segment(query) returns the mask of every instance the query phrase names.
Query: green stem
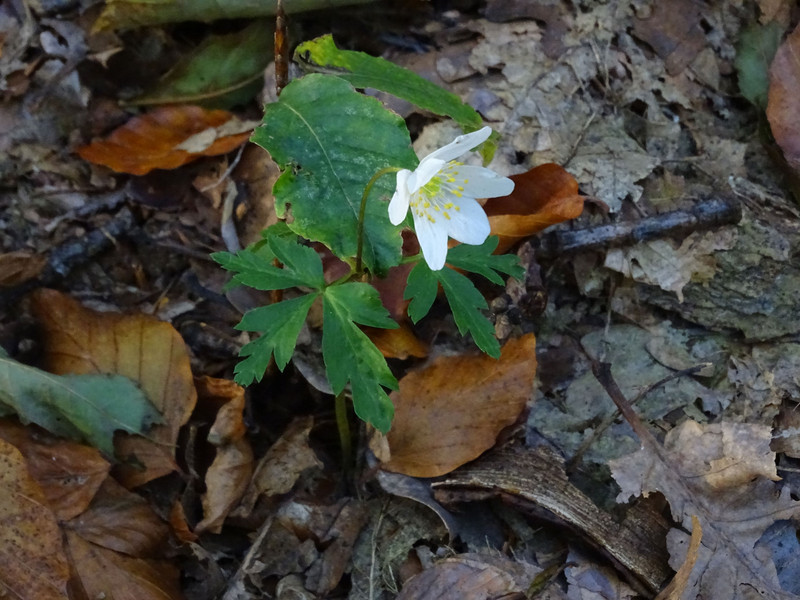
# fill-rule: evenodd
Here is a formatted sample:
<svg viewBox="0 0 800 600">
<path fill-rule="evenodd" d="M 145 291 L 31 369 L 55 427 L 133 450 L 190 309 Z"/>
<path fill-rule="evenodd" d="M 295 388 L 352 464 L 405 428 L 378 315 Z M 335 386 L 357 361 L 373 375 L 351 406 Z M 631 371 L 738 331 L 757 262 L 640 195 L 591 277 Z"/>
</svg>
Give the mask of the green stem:
<svg viewBox="0 0 800 600">
<path fill-rule="evenodd" d="M 342 461 L 345 480 L 349 475 L 352 460 L 352 440 L 347 412 L 346 397 L 346 393 L 343 389 L 335 398 L 335 412 L 337 425 L 342 453 Z"/>
<path fill-rule="evenodd" d="M 379 178 L 386 174 L 400 171 L 402 168 L 394 167 L 386 167 L 375 173 L 366 185 L 362 198 L 359 212 L 358 223 L 357 245 L 356 264 L 356 273 L 360 276 L 362 273 L 363 230 L 365 218 L 366 204 L 369 194 L 373 186 Z"/>
</svg>

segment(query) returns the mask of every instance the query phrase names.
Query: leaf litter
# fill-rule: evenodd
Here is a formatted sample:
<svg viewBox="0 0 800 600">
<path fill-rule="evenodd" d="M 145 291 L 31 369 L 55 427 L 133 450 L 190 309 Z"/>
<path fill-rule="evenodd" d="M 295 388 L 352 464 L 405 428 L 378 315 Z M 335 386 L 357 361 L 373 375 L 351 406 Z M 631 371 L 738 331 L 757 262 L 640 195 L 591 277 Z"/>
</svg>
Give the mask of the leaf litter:
<svg viewBox="0 0 800 600">
<path fill-rule="evenodd" d="M 784 200 L 776 173 L 754 134 L 756 115 L 733 100 L 740 94 L 757 104 L 768 92 L 777 140 L 792 165 L 790 109 L 775 108 L 797 91 L 790 65 L 773 64 L 770 90 L 749 91 L 744 74 L 736 85 L 737 42 L 756 18 L 734 3 L 716 8 L 681 2 L 682 10 L 628 1 L 576 7 L 562 2 L 527 7 L 488 1 L 484 20 L 456 14 L 457 26 L 431 16 L 424 31 L 436 41 L 421 58 L 389 48 L 397 62 L 424 65 L 493 124 L 502 124 L 504 136 L 492 166 L 508 174 L 532 174 L 545 162 L 560 165 L 569 220 L 583 208 L 583 196 L 595 201 L 584 210 L 580 225 L 624 223 L 674 210 L 715 194 L 731 194 L 744 205 L 739 226 L 541 261 L 549 303 L 540 317 L 520 317 L 516 296 L 490 303 L 508 336 L 537 333 L 538 385 L 526 427 L 499 433 L 526 409 L 527 393 L 515 390 L 507 411 L 475 440 L 456 440 L 476 455 L 523 432 L 529 447 L 555 446 L 560 453 L 537 471 L 604 508 L 622 513 L 630 496 L 649 495 L 633 505 L 669 503 L 673 529 L 662 537 L 678 575 L 660 597 L 788 597 L 799 590 L 792 578 L 796 530 L 797 390 L 795 343 L 775 338 L 796 333 L 796 210 Z M 43 364 L 51 371 L 122 373 L 137 381 L 168 422 L 146 442 L 128 447 L 126 462 L 111 471 L 137 494 L 120 489 L 107 475 L 112 466 L 96 451 L 5 419 L 0 436 L 25 457 L 10 452 L 8 475 L 45 509 L 22 520 L 53 533 L 51 561 L 35 574 L 65 598 L 66 556 L 90 598 L 109 589 L 142 597 L 180 597 L 175 564 L 183 566 L 186 594 L 193 582 L 216 581 L 218 593 L 243 599 L 259 594 L 348 597 L 468 597 L 469 581 L 484 593 L 524 595 L 542 584 L 542 597 L 595 598 L 653 597 L 656 591 L 631 584 L 618 564 L 583 552 L 587 546 L 619 553 L 625 549 L 572 521 L 576 536 L 562 541 L 564 525 L 544 524 L 568 499 L 547 500 L 517 487 L 487 501 L 487 488 L 465 492 L 458 503 L 438 503 L 424 477 L 417 492 L 384 483 L 386 490 L 418 501 L 380 497 L 369 487 L 365 502 L 339 490 L 325 413 L 300 418 L 310 401 L 301 376 L 269 377 L 249 397 L 221 375 L 245 340 L 229 328 L 238 316 L 178 273 L 198 274 L 207 289 L 222 289 L 200 256 L 220 248 L 216 227 L 223 195 L 182 193 L 158 206 L 155 194 L 134 191 L 122 201 L 136 206 L 138 233 L 115 238 L 117 261 L 98 258 L 77 277 L 55 280 L 85 302 L 170 315 L 174 330 L 150 319 L 86 312 L 66 297 L 38 298 L 38 313 L 47 335 Z M 72 61 L 105 59 L 117 71 L 139 33 L 84 44 L 86 25 L 1 10 L 4 50 L 0 63 L 5 103 L 0 112 L 0 170 L 20 201 L 1 191 L 2 219 L 0 282 L 12 291 L 48 276 L 42 260 L 63 241 L 102 228 L 115 217 L 115 204 L 92 210 L 87 188 L 122 184 L 103 167 L 90 167 L 66 151 L 115 129 L 128 118 L 101 93 L 90 70 L 70 71 Z M 173 152 L 216 175 L 199 186 L 215 183 L 238 157 L 198 158 L 198 154 L 226 153 L 242 142 L 194 110 L 192 137 L 156 127 L 148 136 L 165 141 L 163 159 L 137 158 L 135 167 L 154 170 L 125 190 L 163 187 L 163 174 L 188 189 L 195 176 L 173 168 Z M 456 326 L 443 319 L 431 326 L 409 328 L 416 338 L 386 342 L 386 352 L 432 358 L 412 373 L 434 372 L 439 364 L 474 364 L 450 338 Z M 663 447 L 619 418 L 588 370 L 594 360 L 610 361 L 626 395 L 663 441 Z M 447 409 L 470 425 L 472 395 L 486 411 L 501 394 L 476 393 L 459 379 L 433 389 Z M 275 218 L 266 195 L 233 170 L 241 227 Z M 524 207 L 497 212 L 510 244 L 557 220 L 551 205 L 543 215 Z M 15 358 L 28 348 L 25 312 L 10 304 L 0 336 Z M 449 441 L 445 459 L 430 454 L 439 474 L 454 481 L 471 467 Z M 760 23 L 789 30 L 787 2 L 758 2 Z M 415 147 L 438 146 L 454 133 L 437 123 L 423 126 Z M 146 260 L 144 249 L 180 248 L 186 255 L 178 267 L 160 268 L 171 259 Z M 164 558 L 166 521 L 192 558 Z M 169 55 L 170 34 L 153 29 L 147 35 Z M 118 1 L 107 8 L 106 24 L 123 15 Z M 513 368 L 531 369 L 532 349 Z M 434 421 L 428 437 L 448 439 Z M 508 378 L 530 388 L 529 373 Z M 406 310 L 395 292 L 393 314 Z M 607 481 L 611 467 L 623 494 Z M 286 402 L 285 414 L 264 407 Z M 579 459 L 560 465 L 587 443 Z M 22 120 L 24 104 L 37 109 Z"/>
</svg>

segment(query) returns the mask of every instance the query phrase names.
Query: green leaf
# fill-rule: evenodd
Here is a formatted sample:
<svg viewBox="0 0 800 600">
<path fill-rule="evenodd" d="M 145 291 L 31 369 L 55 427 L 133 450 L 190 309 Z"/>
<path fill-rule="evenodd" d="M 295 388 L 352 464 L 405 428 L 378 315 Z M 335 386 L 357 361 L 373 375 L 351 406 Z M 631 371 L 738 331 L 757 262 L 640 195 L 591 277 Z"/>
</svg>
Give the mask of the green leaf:
<svg viewBox="0 0 800 600">
<path fill-rule="evenodd" d="M 232 34 L 211 36 L 189 55 L 185 57 L 150 90 L 143 95 L 127 102 L 133 105 L 149 105 L 179 103 L 197 104 L 209 108 L 228 108 L 245 103 L 254 98 L 263 85 L 263 73 L 273 56 L 273 26 L 271 21 L 260 20 L 254 22 L 243 30 Z"/>
<path fill-rule="evenodd" d="M 114 454 L 113 435 L 115 430 L 122 430 L 134 434 L 141 434 L 153 423 L 161 422 L 161 416 L 139 387 L 130 379 L 117 375 L 75 375 L 57 376 L 12 360 L 1 352 L 0 357 L 0 406 L 17 414 L 23 423 L 34 423 L 57 435 L 89 443 L 111 458 Z"/>
<path fill-rule="evenodd" d="M 278 367 L 282 372 L 291 358 L 300 332 L 312 304 L 319 294 L 315 293 L 253 309 L 246 313 L 236 328 L 242 330 L 261 332 L 262 336 L 242 347 L 239 356 L 248 358 L 239 362 L 235 368 L 235 381 L 241 385 L 250 385 L 254 380 L 261 381 L 273 353 Z"/>
<path fill-rule="evenodd" d="M 493 283 L 503 286 L 504 280 L 498 273 L 504 273 L 519 279 L 525 274 L 517 256 L 512 254 L 496 255 L 492 254 L 499 242 L 499 237 L 491 235 L 482 245 L 473 245 L 461 244 L 448 251 L 447 262 L 455 267 L 482 275 Z"/>
<path fill-rule="evenodd" d="M 384 433 L 388 431 L 394 411 L 393 406 L 384 388 L 397 389 L 397 383 L 380 351 L 358 327 L 356 323 L 377 327 L 389 328 L 397 326 L 381 303 L 377 292 L 374 288 L 363 283 L 346 283 L 328 287 L 323 294 L 323 331 L 322 350 L 328 379 L 335 394 L 341 393 L 349 381 L 351 387 L 355 412 L 359 418 L 371 424 Z"/>
<path fill-rule="evenodd" d="M 253 134 L 252 141 L 269 151 L 283 171 L 273 189 L 278 214 L 282 217 L 291 211 L 292 220 L 289 226 L 294 232 L 308 239 L 325 243 L 339 258 L 350 258 L 356 255 L 358 217 L 362 194 L 367 183 L 378 170 L 390 166 L 413 169 L 418 164 L 405 123 L 400 117 L 384 108 L 377 100 L 358 93 L 342 78 L 313 74 L 292 82 L 282 91 L 279 101 L 266 107 L 263 123 Z M 381 275 L 390 267 L 398 264 L 401 254 L 400 230 L 389 222 L 387 201 L 395 189 L 395 177 L 385 176 L 378 180 L 367 203 L 364 233 L 364 262 L 372 272 Z"/>
<path fill-rule="evenodd" d="M 467 133 L 483 127 L 482 118 L 472 107 L 466 104 L 456 95 L 421 77 L 415 73 L 381 58 L 371 56 L 365 53 L 338 49 L 330 35 L 326 35 L 313 40 L 302 43 L 295 50 L 295 60 L 311 69 L 334 74 L 347 80 L 356 88 L 372 88 L 383 91 L 406 100 L 419 107 L 439 115 L 449 116 L 457 122 Z"/>
<path fill-rule="evenodd" d="M 415 324 L 428 313 L 436 298 L 438 292 L 439 282 L 434 272 L 430 270 L 424 260 L 420 260 L 414 267 L 409 274 L 404 292 L 404 299 L 411 301 L 407 310 L 408 315 Z"/>
<path fill-rule="evenodd" d="M 500 346 L 494 334 L 494 327 L 481 311 L 488 308 L 487 302 L 467 277 L 448 267 L 433 272 L 424 260 L 420 260 L 409 275 L 403 298 L 411 300 L 408 309 L 408 315 L 415 323 L 427 314 L 435 299 L 440 283 L 453 313 L 457 327 L 462 335 L 470 333 L 480 349 L 487 354 L 495 358 L 500 357 Z M 484 270 L 493 277 L 499 277 L 484 263 L 479 263 L 471 252 L 465 252 L 466 258 L 457 256 L 457 260 L 464 258 L 463 262 L 477 269 Z M 493 268 L 508 267 L 512 266 L 508 264 L 494 264 Z M 483 245 L 491 250 L 497 242 Z M 489 257 L 496 263 L 496 259 L 505 257 Z M 451 257 L 449 253 L 448 263 Z"/>
<path fill-rule="evenodd" d="M 761 110 L 766 110 L 769 85 L 769 69 L 781 40 L 783 29 L 777 22 L 773 21 L 766 25 L 754 25 L 742 31 L 737 46 L 737 53 L 735 64 L 738 74 L 739 87 L 743 96 Z"/>
<path fill-rule="evenodd" d="M 320 289 L 325 285 L 322 263 L 317 253 L 311 248 L 297 243 L 297 238 L 294 234 L 289 238 L 278 235 L 268 236 L 266 244 L 260 243 L 242 250 L 235 254 L 224 252 L 213 253 L 211 257 L 227 270 L 234 272 L 233 282 L 264 291 L 277 290 L 303 286 Z M 283 268 L 275 266 L 272 262 L 276 258 L 284 264 Z"/>
<path fill-rule="evenodd" d="M 480 312 L 488 308 L 486 301 L 470 280 L 466 276 L 446 267 L 435 273 L 444 290 L 447 299 L 453 313 L 456 325 L 462 335 L 469 332 L 480 349 L 494 358 L 500 358 L 500 345 L 495 336 L 493 324 Z"/>
</svg>

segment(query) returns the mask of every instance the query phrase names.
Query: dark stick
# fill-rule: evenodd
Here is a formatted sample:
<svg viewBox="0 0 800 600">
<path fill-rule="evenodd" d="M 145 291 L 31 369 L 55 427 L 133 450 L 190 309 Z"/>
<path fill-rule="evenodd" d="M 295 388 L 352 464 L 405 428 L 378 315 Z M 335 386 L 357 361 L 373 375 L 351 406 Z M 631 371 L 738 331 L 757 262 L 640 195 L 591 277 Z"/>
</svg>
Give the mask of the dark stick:
<svg viewBox="0 0 800 600">
<path fill-rule="evenodd" d="M 539 240 L 538 257 L 552 257 L 615 246 L 630 245 L 647 240 L 700 230 L 710 229 L 739 222 L 742 215 L 742 209 L 738 201 L 730 197 L 721 197 L 702 200 L 689 210 L 678 210 L 643 218 L 642 220 L 599 225 L 575 230 L 565 230 L 555 231 L 542 235 Z"/>
<path fill-rule="evenodd" d="M 288 84 L 289 54 L 287 22 L 282 0 L 278 0 L 277 4 L 276 19 L 276 27 L 274 37 L 275 82 L 276 84 L 276 95 L 279 96 L 283 88 Z"/>
</svg>

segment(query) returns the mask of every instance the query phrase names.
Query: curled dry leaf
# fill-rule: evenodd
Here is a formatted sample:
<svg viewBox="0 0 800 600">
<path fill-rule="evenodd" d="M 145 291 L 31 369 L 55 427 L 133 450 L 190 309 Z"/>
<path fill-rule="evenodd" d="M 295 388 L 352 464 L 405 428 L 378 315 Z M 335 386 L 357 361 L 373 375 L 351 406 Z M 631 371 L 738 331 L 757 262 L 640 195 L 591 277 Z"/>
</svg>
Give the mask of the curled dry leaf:
<svg viewBox="0 0 800 600">
<path fill-rule="evenodd" d="M 216 447 L 216 455 L 205 476 L 206 492 L 203 496 L 203 519 L 197 526 L 195 532 L 199 534 L 206 531 L 219 534 L 226 517 L 234 506 L 238 503 L 248 486 L 253 472 L 253 453 L 249 442 L 245 436 L 246 430 L 243 419 L 245 404 L 244 388 L 228 380 L 203 377 L 196 382 L 200 401 L 204 403 L 210 402 L 221 403 L 214 422 L 208 435 L 208 441 Z"/>
<path fill-rule="evenodd" d="M 0 419 L 0 438 L 16 447 L 26 459 L 28 471 L 41 487 L 47 499 L 47 504 L 60 521 L 71 519 L 85 511 L 108 474 L 110 465 L 95 448 L 58 438 L 38 429 L 34 432 L 33 428 L 23 426 L 15 420 Z"/>
<path fill-rule="evenodd" d="M 155 169 L 174 169 L 203 156 L 213 156 L 227 153 L 246 142 L 257 122 L 241 121 L 231 113 L 223 110 L 208 110 L 195 106 L 164 106 L 139 117 L 133 118 L 115 130 L 105 140 L 97 140 L 76 150 L 83 160 L 108 167 L 117 172 L 143 175 Z"/>
<path fill-rule="evenodd" d="M 145 315 L 125 315 L 113 313 L 101 313 L 87 309 L 68 296 L 52 290 L 42 289 L 33 294 L 33 310 L 45 331 L 45 357 L 50 371 L 57 374 L 114 373 L 128 377 L 137 382 L 149 399 L 162 415 L 166 424 L 150 429 L 148 438 L 119 435 L 115 443 L 118 458 L 140 462 L 145 468 L 119 465 L 117 475 L 125 487 L 135 487 L 171 472 L 176 468 L 174 453 L 179 429 L 188 419 L 195 405 L 196 397 L 187 350 L 178 332 L 169 324 Z"/>
<path fill-rule="evenodd" d="M 66 600 L 69 571 L 56 518 L 47 506 L 47 500 L 39 485 L 28 472 L 25 459 L 16 447 L 0 439 L 0 521 L 3 525 L 0 529 L 0 596 L 17 598 L 21 600 Z"/>
<path fill-rule="evenodd" d="M 517 420 L 531 394 L 536 370 L 535 338 L 531 333 L 504 345 L 499 360 L 483 355 L 439 357 L 424 369 L 410 372 L 399 381 L 399 391 L 391 393 L 396 414 L 387 437 L 390 455 L 383 465 L 384 469 L 419 477 L 434 477 L 447 473 L 473 459 L 494 445 L 499 432 Z M 376 436 L 370 446 L 378 445 L 381 438 Z"/>
<path fill-rule="evenodd" d="M 584 198 L 578 194 L 578 184 L 574 177 L 557 164 L 547 163 L 520 174 L 511 176 L 516 186 L 509 196 L 487 200 L 484 208 L 489 218 L 492 234 L 499 236 L 500 240 L 495 253 L 502 254 L 522 239 L 530 236 L 550 226 L 579 216 L 583 212 Z"/>
<path fill-rule="evenodd" d="M 390 358 L 396 358 L 404 360 L 412 356 L 418 358 L 422 358 L 428 355 L 428 349 L 425 343 L 419 340 L 407 324 L 401 323 L 399 327 L 395 329 L 364 328 L 364 331 L 370 339 L 378 348 L 385 357 Z"/>
<path fill-rule="evenodd" d="M 799 24 L 779 47 L 770 68 L 770 83 L 768 96 L 767 115 L 775 140 L 781 148 L 787 162 L 796 172 L 800 172 L 800 120 L 798 116 L 800 112 L 800 26 Z"/>
</svg>

